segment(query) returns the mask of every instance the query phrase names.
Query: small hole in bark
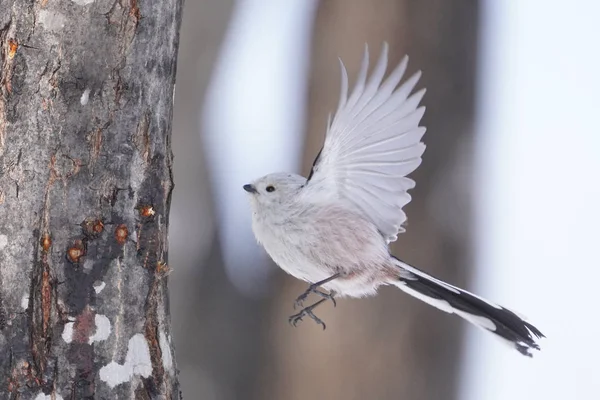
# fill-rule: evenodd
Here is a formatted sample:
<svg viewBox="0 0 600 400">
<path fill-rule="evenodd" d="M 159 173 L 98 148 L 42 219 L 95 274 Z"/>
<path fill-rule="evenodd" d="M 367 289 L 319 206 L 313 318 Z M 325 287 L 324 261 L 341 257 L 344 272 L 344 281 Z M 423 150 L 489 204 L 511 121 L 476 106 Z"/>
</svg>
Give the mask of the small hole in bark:
<svg viewBox="0 0 600 400">
<path fill-rule="evenodd" d="M 161 275 L 167 275 L 171 272 L 171 268 L 164 262 L 162 261 L 158 261 L 156 267 L 156 272 Z"/>
<path fill-rule="evenodd" d="M 123 224 L 120 225 L 115 228 L 115 237 L 118 243 L 122 245 L 125 244 L 126 241 L 128 237 L 128 228 Z"/>
<path fill-rule="evenodd" d="M 67 259 L 71 262 L 76 264 L 80 262 L 81 258 L 85 255 L 85 247 L 82 241 L 80 240 L 76 240 L 73 246 L 68 249 L 67 252 Z"/>
<path fill-rule="evenodd" d="M 98 233 L 102 233 L 104 228 L 102 221 L 98 220 L 97 220 L 93 228 L 94 232 Z"/>
<path fill-rule="evenodd" d="M 18 48 L 18 44 L 16 40 L 12 39 L 9 39 L 8 41 L 8 45 L 9 49 L 8 56 L 9 59 L 13 59 L 16 54 Z"/>
<path fill-rule="evenodd" d="M 52 244 L 52 242 L 51 238 L 49 234 L 44 234 L 40 242 L 42 248 L 44 252 L 48 252 L 49 251 Z"/>
<path fill-rule="evenodd" d="M 82 230 L 85 236 L 93 239 L 98 237 L 104 230 L 104 226 L 103 221 L 99 219 L 88 218 L 81 223 Z"/>
<path fill-rule="evenodd" d="M 140 214 L 142 216 L 147 218 L 150 217 L 154 216 L 156 213 L 152 206 L 150 205 L 144 205 L 139 208 Z"/>
</svg>

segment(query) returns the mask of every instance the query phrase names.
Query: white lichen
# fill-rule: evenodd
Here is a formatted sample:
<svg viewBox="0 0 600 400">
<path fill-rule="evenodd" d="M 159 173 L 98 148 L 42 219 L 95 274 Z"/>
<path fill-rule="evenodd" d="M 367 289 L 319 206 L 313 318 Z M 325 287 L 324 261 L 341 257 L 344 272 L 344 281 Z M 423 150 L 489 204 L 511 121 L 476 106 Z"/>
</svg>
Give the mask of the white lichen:
<svg viewBox="0 0 600 400">
<path fill-rule="evenodd" d="M 95 332 L 89 339 L 88 343 L 91 344 L 108 339 L 112 330 L 110 321 L 105 315 L 97 314 L 95 317 L 95 322 L 96 328 Z"/>
<path fill-rule="evenodd" d="M 113 361 L 108 364 L 100 369 L 99 373 L 100 379 L 104 381 L 108 384 L 111 389 L 117 386 L 130 380 L 133 375 L 132 367 L 127 364 L 121 365 Z"/>
<path fill-rule="evenodd" d="M 93 259 L 89 258 L 90 259 L 86 258 L 83 263 L 83 271 L 87 273 L 90 273 L 92 270 L 94 266 L 94 262 Z"/>
<path fill-rule="evenodd" d="M 91 92 L 90 88 L 86 88 L 82 94 L 80 99 L 80 103 L 83 107 L 84 106 L 88 103 L 89 100 L 90 90 Z"/>
<path fill-rule="evenodd" d="M 136 151 L 133 156 L 131 163 L 131 172 L 130 183 L 131 187 L 134 193 L 137 193 L 141 186 L 143 182 L 145 176 L 146 162 L 139 152 Z"/>
<path fill-rule="evenodd" d="M 67 343 L 71 343 L 73 339 L 74 323 L 75 322 L 67 322 L 64 326 L 63 332 L 62 335 L 63 340 Z"/>
<path fill-rule="evenodd" d="M 25 293 L 21 299 L 21 307 L 26 311 L 29 306 L 29 300 L 30 298 L 29 293 Z"/>
<path fill-rule="evenodd" d="M 130 232 L 130 236 L 129 237 L 132 242 L 137 243 L 138 239 L 137 232 L 137 230 L 132 231 L 134 232 Z"/>
<path fill-rule="evenodd" d="M 60 395 L 56 393 L 48 395 L 47 395 L 42 392 L 40 392 L 35 398 L 34 400 L 63 400 L 63 397 Z"/>
<path fill-rule="evenodd" d="M 99 373 L 100 379 L 108 384 L 112 388 L 131 380 L 134 375 L 139 375 L 145 378 L 149 377 L 152 372 L 152 367 L 149 347 L 145 337 L 141 334 L 136 334 L 129 340 L 125 363 L 122 365 L 113 361 L 100 369 Z"/>
<path fill-rule="evenodd" d="M 90 344 L 108 339 L 112 331 L 110 320 L 106 316 L 101 314 L 97 314 L 94 319 L 95 325 L 95 330 L 94 334 L 89 337 L 88 342 Z M 72 321 L 66 323 L 64 326 L 63 332 L 61 336 L 66 343 L 71 343 L 73 340 L 74 330 L 74 326 L 75 322 L 71 317 Z"/>
<path fill-rule="evenodd" d="M 162 330 L 159 333 L 159 345 L 161 350 L 163 366 L 170 374 L 173 374 L 173 361 L 171 351 L 171 347 L 168 338 Z"/>
<path fill-rule="evenodd" d="M 106 287 L 106 283 L 102 281 L 98 281 L 94 283 L 93 287 L 96 293 L 97 294 L 98 294 Z"/>
<path fill-rule="evenodd" d="M 62 14 L 44 9 L 42 9 L 39 13 L 38 21 L 44 28 L 50 31 L 54 31 L 54 32 L 62 30 L 65 26 L 66 21 L 66 17 Z"/>
<path fill-rule="evenodd" d="M 8 244 L 8 238 L 7 236 L 2 234 L 1 236 L 0 234 L 0 250 L 3 250 Z"/>
<path fill-rule="evenodd" d="M 75 3 L 82 6 L 90 4 L 94 2 L 96 0 L 71 0 Z"/>
</svg>

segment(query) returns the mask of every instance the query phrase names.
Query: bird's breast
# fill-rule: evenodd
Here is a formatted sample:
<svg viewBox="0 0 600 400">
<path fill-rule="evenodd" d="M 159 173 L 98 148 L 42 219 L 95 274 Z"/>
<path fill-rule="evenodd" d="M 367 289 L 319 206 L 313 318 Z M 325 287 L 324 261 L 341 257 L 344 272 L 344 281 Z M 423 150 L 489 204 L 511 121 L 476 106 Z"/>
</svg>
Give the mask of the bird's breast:
<svg viewBox="0 0 600 400">
<path fill-rule="evenodd" d="M 258 219 L 253 220 L 253 230 L 258 241 L 277 265 L 289 274 L 297 278 L 310 282 L 314 282 L 323 279 L 335 273 L 329 270 L 316 260 L 310 253 L 314 239 L 309 222 L 301 219 L 291 218 L 285 221 L 275 223 Z"/>
</svg>

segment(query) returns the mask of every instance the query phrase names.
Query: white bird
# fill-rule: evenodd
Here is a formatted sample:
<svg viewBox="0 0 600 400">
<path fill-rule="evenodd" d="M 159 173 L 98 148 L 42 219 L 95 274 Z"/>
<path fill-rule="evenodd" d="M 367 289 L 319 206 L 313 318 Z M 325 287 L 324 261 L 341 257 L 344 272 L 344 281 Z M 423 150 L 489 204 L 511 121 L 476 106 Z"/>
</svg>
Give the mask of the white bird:
<svg viewBox="0 0 600 400">
<path fill-rule="evenodd" d="M 406 176 L 419 166 L 425 146 L 421 141 L 426 129 L 418 125 L 426 108 L 418 106 L 425 93 L 424 89 L 411 94 L 421 75 L 418 71 L 399 86 L 408 62 L 406 56 L 384 81 L 389 47 L 384 43 L 381 56 L 367 80 L 369 55 L 366 47 L 356 84 L 348 97 L 348 75 L 340 59 L 342 77 L 340 99 L 334 118 L 328 122 L 326 138 L 323 147 L 316 158 L 308 178 L 288 173 L 277 173 L 264 176 L 243 187 L 249 194 L 252 211 L 252 227 L 257 240 L 284 271 L 312 284 L 295 302 L 300 306 L 311 292 L 324 298 L 289 318 L 294 326 L 307 315 L 325 328 L 325 324 L 312 311 L 329 298 L 335 303 L 335 297 L 361 297 L 374 295 L 380 285 L 394 285 L 409 294 L 443 311 L 456 314 L 480 328 L 493 333 L 523 354 L 531 357 L 531 349 L 540 349 L 535 340 L 544 336 L 539 330 L 510 310 L 435 278 L 391 255 L 388 246 L 402 231 L 406 216 L 402 208 L 412 199 L 407 192 L 415 186 L 414 181 Z"/>
</svg>

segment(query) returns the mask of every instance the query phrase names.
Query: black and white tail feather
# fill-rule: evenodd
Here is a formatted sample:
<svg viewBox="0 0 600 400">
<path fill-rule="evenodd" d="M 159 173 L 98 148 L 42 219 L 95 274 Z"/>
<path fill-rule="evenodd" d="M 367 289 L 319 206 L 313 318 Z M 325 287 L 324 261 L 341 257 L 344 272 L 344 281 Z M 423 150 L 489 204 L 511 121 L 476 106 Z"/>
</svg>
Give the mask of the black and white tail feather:
<svg viewBox="0 0 600 400">
<path fill-rule="evenodd" d="M 506 341 L 524 355 L 531 357 L 531 349 L 540 350 L 536 340 L 545 337 L 538 329 L 514 312 L 466 291 L 444 282 L 392 256 L 398 267 L 402 269 L 399 280 L 394 284 L 403 291 L 445 312 L 456 314 L 478 327 L 494 334 L 500 339 Z"/>
</svg>

